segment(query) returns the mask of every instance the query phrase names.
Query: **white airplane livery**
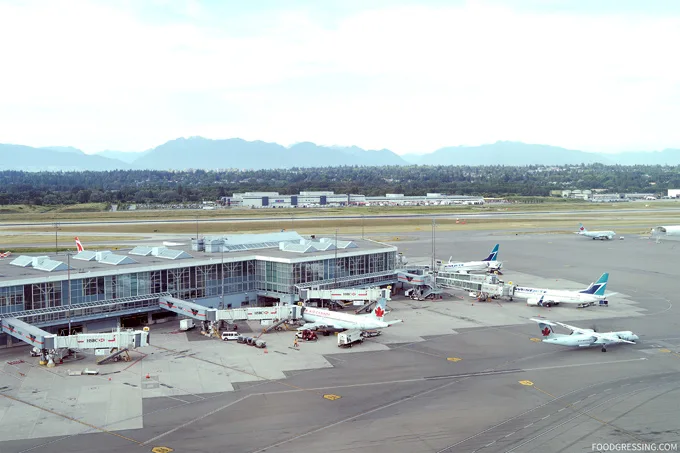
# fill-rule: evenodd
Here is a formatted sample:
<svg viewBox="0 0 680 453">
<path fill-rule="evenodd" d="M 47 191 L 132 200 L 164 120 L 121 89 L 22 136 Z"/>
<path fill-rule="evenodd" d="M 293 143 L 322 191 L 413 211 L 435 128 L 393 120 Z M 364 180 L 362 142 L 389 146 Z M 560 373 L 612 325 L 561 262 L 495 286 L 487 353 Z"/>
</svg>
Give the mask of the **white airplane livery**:
<svg viewBox="0 0 680 453">
<path fill-rule="evenodd" d="M 357 315 L 332 311 L 325 309 L 310 307 L 303 307 L 302 312 L 302 317 L 306 323 L 302 326 L 297 330 L 315 330 L 322 327 L 331 327 L 337 329 L 347 329 L 372 330 L 386 328 L 394 324 L 403 322 L 402 320 L 384 321 L 386 302 L 385 298 L 380 298 L 371 314 L 365 315 Z"/>
<path fill-rule="evenodd" d="M 531 320 L 538 323 L 543 337 L 543 342 L 570 347 L 589 347 L 597 345 L 601 347 L 602 352 L 606 352 L 607 346 L 621 344 L 636 344 L 635 341 L 639 340 L 639 336 L 630 331 L 620 331 L 599 333 L 592 329 L 584 329 L 557 322 L 552 322 L 548 320 L 540 318 L 531 318 Z M 553 327 L 557 325 L 561 326 L 572 331 L 571 334 L 561 334 L 555 333 Z"/>
<path fill-rule="evenodd" d="M 581 290 L 560 290 L 522 287 L 516 286 L 514 292 L 513 297 L 527 299 L 527 305 L 532 306 L 541 306 L 548 307 L 561 304 L 575 304 L 579 309 L 597 304 L 608 305 L 607 297 L 617 294 L 618 293 L 605 293 L 609 277 L 609 273 L 603 273 L 600 278 L 585 289 Z"/>
<path fill-rule="evenodd" d="M 458 273 L 479 272 L 490 272 L 499 271 L 502 267 L 502 262 L 497 260 L 499 251 L 499 244 L 496 244 L 489 255 L 484 259 L 480 261 L 460 262 L 453 262 L 449 258 L 449 262 L 443 265 L 442 268 L 443 272 L 454 272 Z"/>
<path fill-rule="evenodd" d="M 598 239 L 603 240 L 609 240 L 613 239 L 616 234 L 614 231 L 590 231 L 586 229 L 582 223 L 579 223 L 579 231 L 574 234 L 576 234 L 591 238 L 594 240 Z"/>
</svg>

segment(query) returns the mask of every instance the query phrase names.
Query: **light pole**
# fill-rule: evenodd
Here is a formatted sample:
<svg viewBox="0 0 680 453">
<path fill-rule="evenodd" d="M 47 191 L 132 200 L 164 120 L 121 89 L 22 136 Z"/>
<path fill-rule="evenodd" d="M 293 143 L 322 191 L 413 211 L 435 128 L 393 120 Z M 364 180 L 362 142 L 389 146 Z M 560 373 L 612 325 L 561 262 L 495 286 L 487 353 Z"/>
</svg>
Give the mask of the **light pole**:
<svg viewBox="0 0 680 453">
<path fill-rule="evenodd" d="M 222 244 L 221 253 L 221 289 L 220 294 L 221 304 L 221 308 L 224 309 L 224 244 Z"/>
<path fill-rule="evenodd" d="M 60 225 L 58 221 L 55 221 L 53 225 L 55 229 L 55 254 L 58 255 L 58 233 L 59 225 Z"/>
<path fill-rule="evenodd" d="M 361 215 L 362 223 L 362 239 L 364 239 L 364 218 L 365 218 L 364 214 Z"/>
<path fill-rule="evenodd" d="M 70 259 L 71 253 L 67 251 L 67 269 L 68 303 L 68 335 L 71 335 L 71 327 L 72 321 L 71 312 L 72 296 L 70 272 L 71 269 L 70 264 Z"/>
<path fill-rule="evenodd" d="M 432 219 L 432 268 L 433 278 L 435 275 L 435 269 L 436 261 L 435 254 L 436 256 L 435 239 L 435 231 L 436 223 L 435 219 Z"/>
<path fill-rule="evenodd" d="M 196 239 L 198 242 L 199 236 L 199 229 L 198 220 L 198 216 L 195 218 L 196 222 Z"/>
<path fill-rule="evenodd" d="M 333 289 L 337 288 L 337 284 L 338 262 L 338 240 L 337 233 L 338 235 L 338 230 L 336 227 L 335 233 L 335 237 L 334 266 L 334 284 Z"/>
</svg>

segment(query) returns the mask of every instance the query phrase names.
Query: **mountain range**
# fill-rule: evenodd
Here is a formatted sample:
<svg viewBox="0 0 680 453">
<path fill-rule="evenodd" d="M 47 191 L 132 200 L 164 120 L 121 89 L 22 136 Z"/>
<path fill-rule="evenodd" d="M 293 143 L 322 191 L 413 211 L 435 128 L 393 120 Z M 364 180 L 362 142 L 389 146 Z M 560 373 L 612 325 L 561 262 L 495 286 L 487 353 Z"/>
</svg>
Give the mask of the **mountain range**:
<svg viewBox="0 0 680 453">
<path fill-rule="evenodd" d="M 654 152 L 628 152 L 613 154 L 592 153 L 546 145 L 501 141 L 491 144 L 476 146 L 445 147 L 428 154 L 408 154 L 400 156 L 389 150 L 366 150 L 356 147 L 343 147 L 323 146 L 308 142 L 299 143 L 290 147 L 259 141 L 248 141 L 237 138 L 221 140 L 215 140 L 198 137 L 174 139 L 155 148 L 141 152 L 103 151 L 92 155 L 72 147 L 56 146 L 37 148 L 22 145 L 0 144 L 0 170 L 49 171 L 96 171 L 120 169 L 178 170 L 195 169 L 254 169 L 353 165 L 364 166 L 397 165 L 502 165 L 513 166 L 536 165 L 566 165 L 594 163 L 628 165 L 642 164 L 653 165 L 680 165 L 680 149 L 670 149 Z"/>
</svg>

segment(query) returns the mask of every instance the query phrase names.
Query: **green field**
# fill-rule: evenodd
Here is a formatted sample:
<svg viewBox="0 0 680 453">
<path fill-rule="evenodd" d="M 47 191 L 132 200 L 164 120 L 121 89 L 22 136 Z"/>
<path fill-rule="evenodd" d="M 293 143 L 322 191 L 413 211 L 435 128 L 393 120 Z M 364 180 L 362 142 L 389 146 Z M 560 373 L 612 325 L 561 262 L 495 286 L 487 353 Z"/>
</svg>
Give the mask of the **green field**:
<svg viewBox="0 0 680 453">
<path fill-rule="evenodd" d="M 367 207 L 327 208 L 265 209 L 230 208 L 211 210 L 196 210 L 180 209 L 176 210 L 114 211 L 107 210 L 107 205 L 103 203 L 93 203 L 78 205 L 55 207 L 30 206 L 18 205 L 0 206 L 0 223 L 25 222 L 94 221 L 129 220 L 182 219 L 186 220 L 243 217 L 260 218 L 264 217 L 299 218 L 321 216 L 356 215 L 437 214 L 465 214 L 499 212 L 576 211 L 611 210 L 611 212 L 625 212 L 633 209 L 680 208 L 680 203 L 676 201 L 645 203 L 641 202 L 619 203 L 593 203 L 575 200 L 563 200 L 551 198 L 541 199 L 531 198 L 543 202 L 533 203 L 489 204 L 482 206 L 437 206 Z"/>
</svg>

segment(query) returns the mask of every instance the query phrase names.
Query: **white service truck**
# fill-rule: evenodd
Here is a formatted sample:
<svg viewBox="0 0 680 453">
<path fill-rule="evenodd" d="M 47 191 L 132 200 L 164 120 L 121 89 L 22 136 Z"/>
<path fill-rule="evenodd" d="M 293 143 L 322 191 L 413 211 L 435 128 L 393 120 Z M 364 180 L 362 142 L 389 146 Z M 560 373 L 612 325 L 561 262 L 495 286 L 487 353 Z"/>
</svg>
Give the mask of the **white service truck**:
<svg viewBox="0 0 680 453">
<path fill-rule="evenodd" d="M 188 319 L 184 319 L 180 320 L 180 330 L 183 331 L 187 331 L 194 328 L 195 326 L 194 320 L 190 318 L 186 318 Z"/>
<path fill-rule="evenodd" d="M 361 330 L 348 330 L 344 332 L 338 333 L 338 347 L 349 347 L 351 348 L 354 343 L 362 343 L 364 338 L 363 334 L 362 334 Z"/>
</svg>

